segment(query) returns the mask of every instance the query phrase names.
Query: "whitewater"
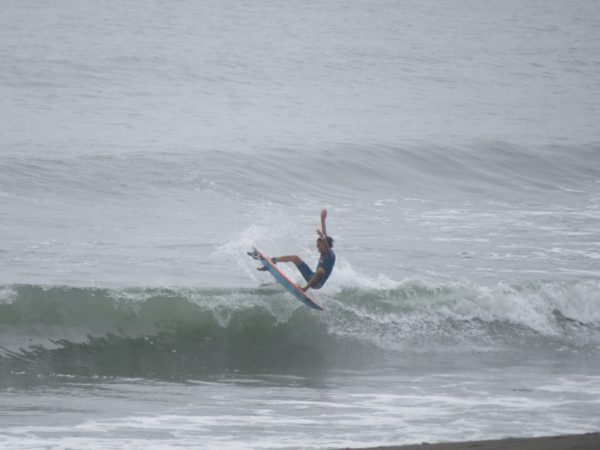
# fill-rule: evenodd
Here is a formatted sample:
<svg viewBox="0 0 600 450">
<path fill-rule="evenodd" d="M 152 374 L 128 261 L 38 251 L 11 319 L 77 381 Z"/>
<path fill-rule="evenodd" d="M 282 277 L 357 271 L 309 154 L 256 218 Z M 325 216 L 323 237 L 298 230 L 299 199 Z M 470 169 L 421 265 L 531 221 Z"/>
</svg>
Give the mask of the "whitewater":
<svg viewBox="0 0 600 450">
<path fill-rule="evenodd" d="M 208 1 L 109 4 L 88 1 L 6 2 L 0 14 L 0 244 L 0 448 L 105 449 L 319 449 L 597 432 L 600 426 L 600 156 L 599 8 L 597 2 L 477 1 L 361 1 Z M 336 268 L 324 288 L 312 293 L 325 311 L 312 311 L 286 293 L 245 254 L 256 243 L 270 255 L 299 254 L 312 268 L 317 264 L 316 232 L 322 207 L 328 208 L 328 232 L 335 238 Z M 279 265 L 295 281 L 301 277 L 292 265 Z"/>
</svg>

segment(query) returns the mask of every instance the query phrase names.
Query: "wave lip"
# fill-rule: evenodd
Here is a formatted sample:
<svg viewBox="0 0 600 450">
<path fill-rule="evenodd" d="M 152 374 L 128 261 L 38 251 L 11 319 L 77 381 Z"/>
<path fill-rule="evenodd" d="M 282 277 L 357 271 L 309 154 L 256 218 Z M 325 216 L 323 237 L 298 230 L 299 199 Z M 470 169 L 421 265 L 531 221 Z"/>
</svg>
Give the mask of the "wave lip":
<svg viewBox="0 0 600 450">
<path fill-rule="evenodd" d="M 0 290 L 0 318 L 1 330 L 0 371 L 6 376 L 16 373 L 43 373 L 170 378 L 187 378 L 201 374 L 233 371 L 264 372 L 294 370 L 322 370 L 328 367 L 344 367 L 376 361 L 392 364 L 411 355 L 436 355 L 510 352 L 524 354 L 539 351 L 600 353 L 600 290 L 597 282 L 499 284 L 491 288 L 454 283 L 438 284 L 405 280 L 392 287 L 389 280 L 380 288 L 345 287 L 324 295 L 325 312 L 313 312 L 287 297 L 283 291 L 275 287 L 252 289 L 110 289 L 25 285 L 4 286 Z"/>
</svg>

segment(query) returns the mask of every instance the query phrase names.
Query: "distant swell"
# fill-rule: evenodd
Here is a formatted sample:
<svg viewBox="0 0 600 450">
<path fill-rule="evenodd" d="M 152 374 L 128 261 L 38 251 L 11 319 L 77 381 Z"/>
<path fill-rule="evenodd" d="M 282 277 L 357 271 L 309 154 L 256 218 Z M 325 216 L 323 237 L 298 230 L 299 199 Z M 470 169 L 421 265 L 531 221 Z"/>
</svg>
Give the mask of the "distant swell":
<svg viewBox="0 0 600 450">
<path fill-rule="evenodd" d="M 92 196 L 123 201 L 134 198 L 138 201 L 153 200 L 155 195 L 197 196 L 217 193 L 230 197 L 244 196 L 253 199 L 267 195 L 278 201 L 288 200 L 287 195 L 282 199 L 272 187 L 285 183 L 289 192 L 303 191 L 307 185 L 337 193 L 343 185 L 345 194 L 353 197 L 358 193 L 400 191 L 408 195 L 484 194 L 492 198 L 507 198 L 542 195 L 556 195 L 589 190 L 600 177 L 600 153 L 598 145 L 526 147 L 505 142 L 483 142 L 459 147 L 428 144 L 415 144 L 411 146 L 377 145 L 342 145 L 317 152 L 307 149 L 301 151 L 273 148 L 252 152 L 213 151 L 206 150 L 191 154 L 163 153 L 124 154 L 117 157 L 103 154 L 40 158 L 6 157 L 0 165 L 0 176 L 5 180 L 7 198 L 50 196 L 86 201 Z M 256 167 L 269 177 L 256 177 Z"/>
<path fill-rule="evenodd" d="M 167 378 L 186 378 L 205 373 L 319 370 L 329 367 L 347 367 L 375 360 L 400 361 L 405 353 L 440 354 L 475 352 L 585 351 L 597 354 L 600 350 L 600 287 L 597 282 L 502 285 L 491 288 L 456 285 L 437 286 L 414 282 L 405 282 L 386 289 L 345 289 L 321 298 L 327 311 L 318 314 L 304 307 L 277 288 L 243 289 L 108 289 L 14 285 L 0 288 L 0 313 L 1 339 L 0 374 L 4 377 L 20 374 L 51 374 Z"/>
</svg>

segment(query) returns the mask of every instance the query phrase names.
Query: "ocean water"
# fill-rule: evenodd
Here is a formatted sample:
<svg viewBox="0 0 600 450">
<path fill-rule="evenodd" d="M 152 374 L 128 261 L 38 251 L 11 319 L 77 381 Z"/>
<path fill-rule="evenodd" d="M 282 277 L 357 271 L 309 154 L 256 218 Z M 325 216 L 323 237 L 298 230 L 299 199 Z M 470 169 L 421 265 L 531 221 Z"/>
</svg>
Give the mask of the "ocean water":
<svg viewBox="0 0 600 450">
<path fill-rule="evenodd" d="M 600 430 L 600 100 L 600 7 L 597 1 L 318 1 L 168 1 L 156 2 L 4 1 L 0 14 L 0 448 L 105 449 L 319 449 L 591 432 Z M 254 242 L 271 255 L 295 253 L 316 265 L 315 233 L 322 207 L 329 209 L 328 231 L 336 240 L 337 265 L 325 288 L 313 294 L 326 311 L 312 311 L 284 292 L 245 255 Z M 293 267 L 281 266 L 293 279 L 300 279 Z"/>
</svg>

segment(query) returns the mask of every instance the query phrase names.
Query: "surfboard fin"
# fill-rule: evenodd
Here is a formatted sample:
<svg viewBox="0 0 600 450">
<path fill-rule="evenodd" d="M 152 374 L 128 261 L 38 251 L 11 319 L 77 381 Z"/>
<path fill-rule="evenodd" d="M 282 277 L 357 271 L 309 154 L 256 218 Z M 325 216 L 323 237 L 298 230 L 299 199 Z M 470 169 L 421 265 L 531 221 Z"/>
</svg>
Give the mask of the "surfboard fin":
<svg viewBox="0 0 600 450">
<path fill-rule="evenodd" d="M 251 257 L 256 260 L 261 260 L 262 258 L 256 250 L 255 250 L 251 252 L 247 252 L 247 254 Z"/>
</svg>

